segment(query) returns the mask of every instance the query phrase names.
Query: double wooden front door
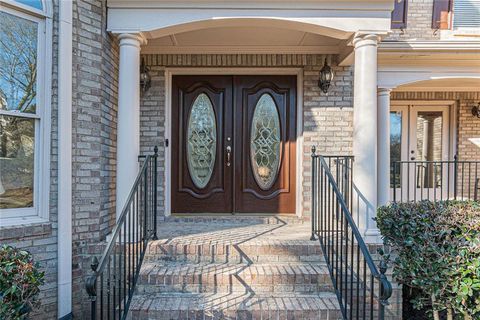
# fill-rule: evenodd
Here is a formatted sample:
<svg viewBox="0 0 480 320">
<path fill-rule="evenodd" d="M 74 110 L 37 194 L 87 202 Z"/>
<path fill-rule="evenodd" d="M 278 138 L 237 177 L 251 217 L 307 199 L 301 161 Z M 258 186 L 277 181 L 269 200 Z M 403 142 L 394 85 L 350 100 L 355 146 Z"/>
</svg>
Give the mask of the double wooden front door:
<svg viewBox="0 0 480 320">
<path fill-rule="evenodd" d="M 172 86 L 172 213 L 295 213 L 295 173 L 296 161 L 295 157 L 296 125 L 296 76 L 173 76 Z"/>
</svg>

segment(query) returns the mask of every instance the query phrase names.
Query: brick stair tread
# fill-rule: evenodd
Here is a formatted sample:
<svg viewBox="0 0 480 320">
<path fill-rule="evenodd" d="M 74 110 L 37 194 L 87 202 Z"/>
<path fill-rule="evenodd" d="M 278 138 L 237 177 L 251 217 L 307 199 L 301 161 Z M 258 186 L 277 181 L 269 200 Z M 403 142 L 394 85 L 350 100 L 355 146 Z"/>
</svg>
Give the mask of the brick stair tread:
<svg viewBox="0 0 480 320">
<path fill-rule="evenodd" d="M 238 263 L 231 264 L 225 263 L 206 263 L 194 264 L 183 262 L 167 262 L 163 263 L 145 262 L 140 271 L 141 280 L 147 277 L 163 277 L 168 276 L 183 277 L 188 276 L 195 277 L 202 276 L 205 278 L 215 275 L 221 276 L 240 275 L 257 275 L 261 276 L 268 275 L 286 275 L 290 276 L 301 275 L 317 276 L 316 275 L 328 276 L 328 269 L 325 263 L 290 262 L 274 263 L 256 263 L 252 264 Z"/>
<path fill-rule="evenodd" d="M 328 310 L 333 311 L 339 311 L 340 309 L 338 301 L 335 294 L 330 292 L 323 292 L 312 294 L 261 294 L 239 293 L 201 293 L 197 294 L 187 293 L 172 293 L 135 295 L 132 299 L 130 306 L 130 313 L 140 312 L 177 311 L 223 310 L 244 311 L 310 311 L 319 312 Z"/>
<path fill-rule="evenodd" d="M 224 240 L 212 239 L 203 239 L 175 238 L 173 239 L 161 239 L 157 240 L 149 241 L 149 247 L 153 247 L 161 245 L 180 246 L 190 245 L 199 246 L 229 245 L 244 246 L 263 246 L 267 245 L 272 246 L 318 246 L 318 241 L 313 241 L 308 239 L 292 240 L 281 240 L 269 239 L 261 240 L 253 239 L 240 242 L 233 239 Z"/>
</svg>

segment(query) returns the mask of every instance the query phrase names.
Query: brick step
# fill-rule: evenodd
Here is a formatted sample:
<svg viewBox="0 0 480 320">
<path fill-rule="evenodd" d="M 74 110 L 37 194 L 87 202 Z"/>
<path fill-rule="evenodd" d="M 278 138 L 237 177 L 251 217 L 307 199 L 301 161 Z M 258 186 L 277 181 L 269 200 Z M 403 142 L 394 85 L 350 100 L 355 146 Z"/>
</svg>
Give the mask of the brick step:
<svg viewBox="0 0 480 320">
<path fill-rule="evenodd" d="M 282 241 L 269 240 L 263 241 L 257 241 L 253 240 L 238 244 L 226 243 L 219 243 L 204 241 L 173 241 L 162 239 L 163 240 L 151 241 L 148 246 L 145 258 L 146 262 L 175 261 L 181 261 L 193 263 L 261 263 L 284 262 L 324 262 L 323 254 L 317 241 L 302 240 Z"/>
<path fill-rule="evenodd" d="M 199 294 L 181 293 L 176 294 L 134 295 L 131 304 L 128 319 L 258 319 L 305 319 L 338 320 L 342 318 L 337 299 L 334 293 L 326 292 L 314 294 L 270 294 L 264 295 L 260 294 L 240 293 Z"/>
<path fill-rule="evenodd" d="M 140 271 L 140 277 L 137 286 L 137 292 L 142 293 L 169 292 L 189 292 L 193 293 L 212 292 L 250 292 L 259 293 L 274 292 L 283 293 L 287 292 L 298 293 L 311 293 L 334 290 L 329 275 L 327 266 L 323 264 L 299 263 L 253 264 L 202 264 L 168 263 L 163 264 L 145 263 Z"/>
</svg>

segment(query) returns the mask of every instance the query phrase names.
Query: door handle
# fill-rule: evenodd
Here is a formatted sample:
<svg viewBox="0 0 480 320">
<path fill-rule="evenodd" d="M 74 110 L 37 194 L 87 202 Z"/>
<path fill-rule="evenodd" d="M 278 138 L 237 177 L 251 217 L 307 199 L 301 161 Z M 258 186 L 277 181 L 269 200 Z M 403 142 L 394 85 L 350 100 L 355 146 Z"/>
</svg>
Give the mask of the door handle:
<svg viewBox="0 0 480 320">
<path fill-rule="evenodd" d="M 228 146 L 226 148 L 226 157 L 227 162 L 226 164 L 228 168 L 231 164 L 231 148 L 232 147 Z"/>
</svg>

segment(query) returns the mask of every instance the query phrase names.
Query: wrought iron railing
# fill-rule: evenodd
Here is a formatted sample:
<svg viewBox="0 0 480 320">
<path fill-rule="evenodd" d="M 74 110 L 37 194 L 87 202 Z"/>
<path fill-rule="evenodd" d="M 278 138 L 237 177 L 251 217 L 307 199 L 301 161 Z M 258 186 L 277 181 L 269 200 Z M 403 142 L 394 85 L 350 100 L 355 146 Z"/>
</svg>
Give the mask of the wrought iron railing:
<svg viewBox="0 0 480 320">
<path fill-rule="evenodd" d="M 99 261 L 95 256 L 91 266 L 94 274 L 86 280 L 86 289 L 91 301 L 91 319 L 122 319 L 126 318 L 146 249 L 149 240 L 157 238 L 157 166 L 158 148 L 154 147 L 154 154 L 139 157 L 143 162 L 124 207 L 114 226 L 111 236 Z"/>
<path fill-rule="evenodd" d="M 312 239 L 318 237 L 329 271 L 344 319 L 385 319 L 385 308 L 392 293 L 392 287 L 385 274 L 386 270 L 386 262 L 382 260 L 378 271 L 369 250 L 362 237 L 352 217 L 351 211 L 353 195 L 352 169 L 353 157 L 324 157 L 316 154 L 315 146 L 312 150 L 312 217 Z"/>
<path fill-rule="evenodd" d="M 480 161 L 460 161 L 456 159 L 449 161 L 393 161 L 391 165 L 390 176 L 391 200 L 395 202 L 417 201 L 424 200 L 438 201 L 451 199 L 460 200 L 478 200 L 480 173 Z"/>
</svg>

